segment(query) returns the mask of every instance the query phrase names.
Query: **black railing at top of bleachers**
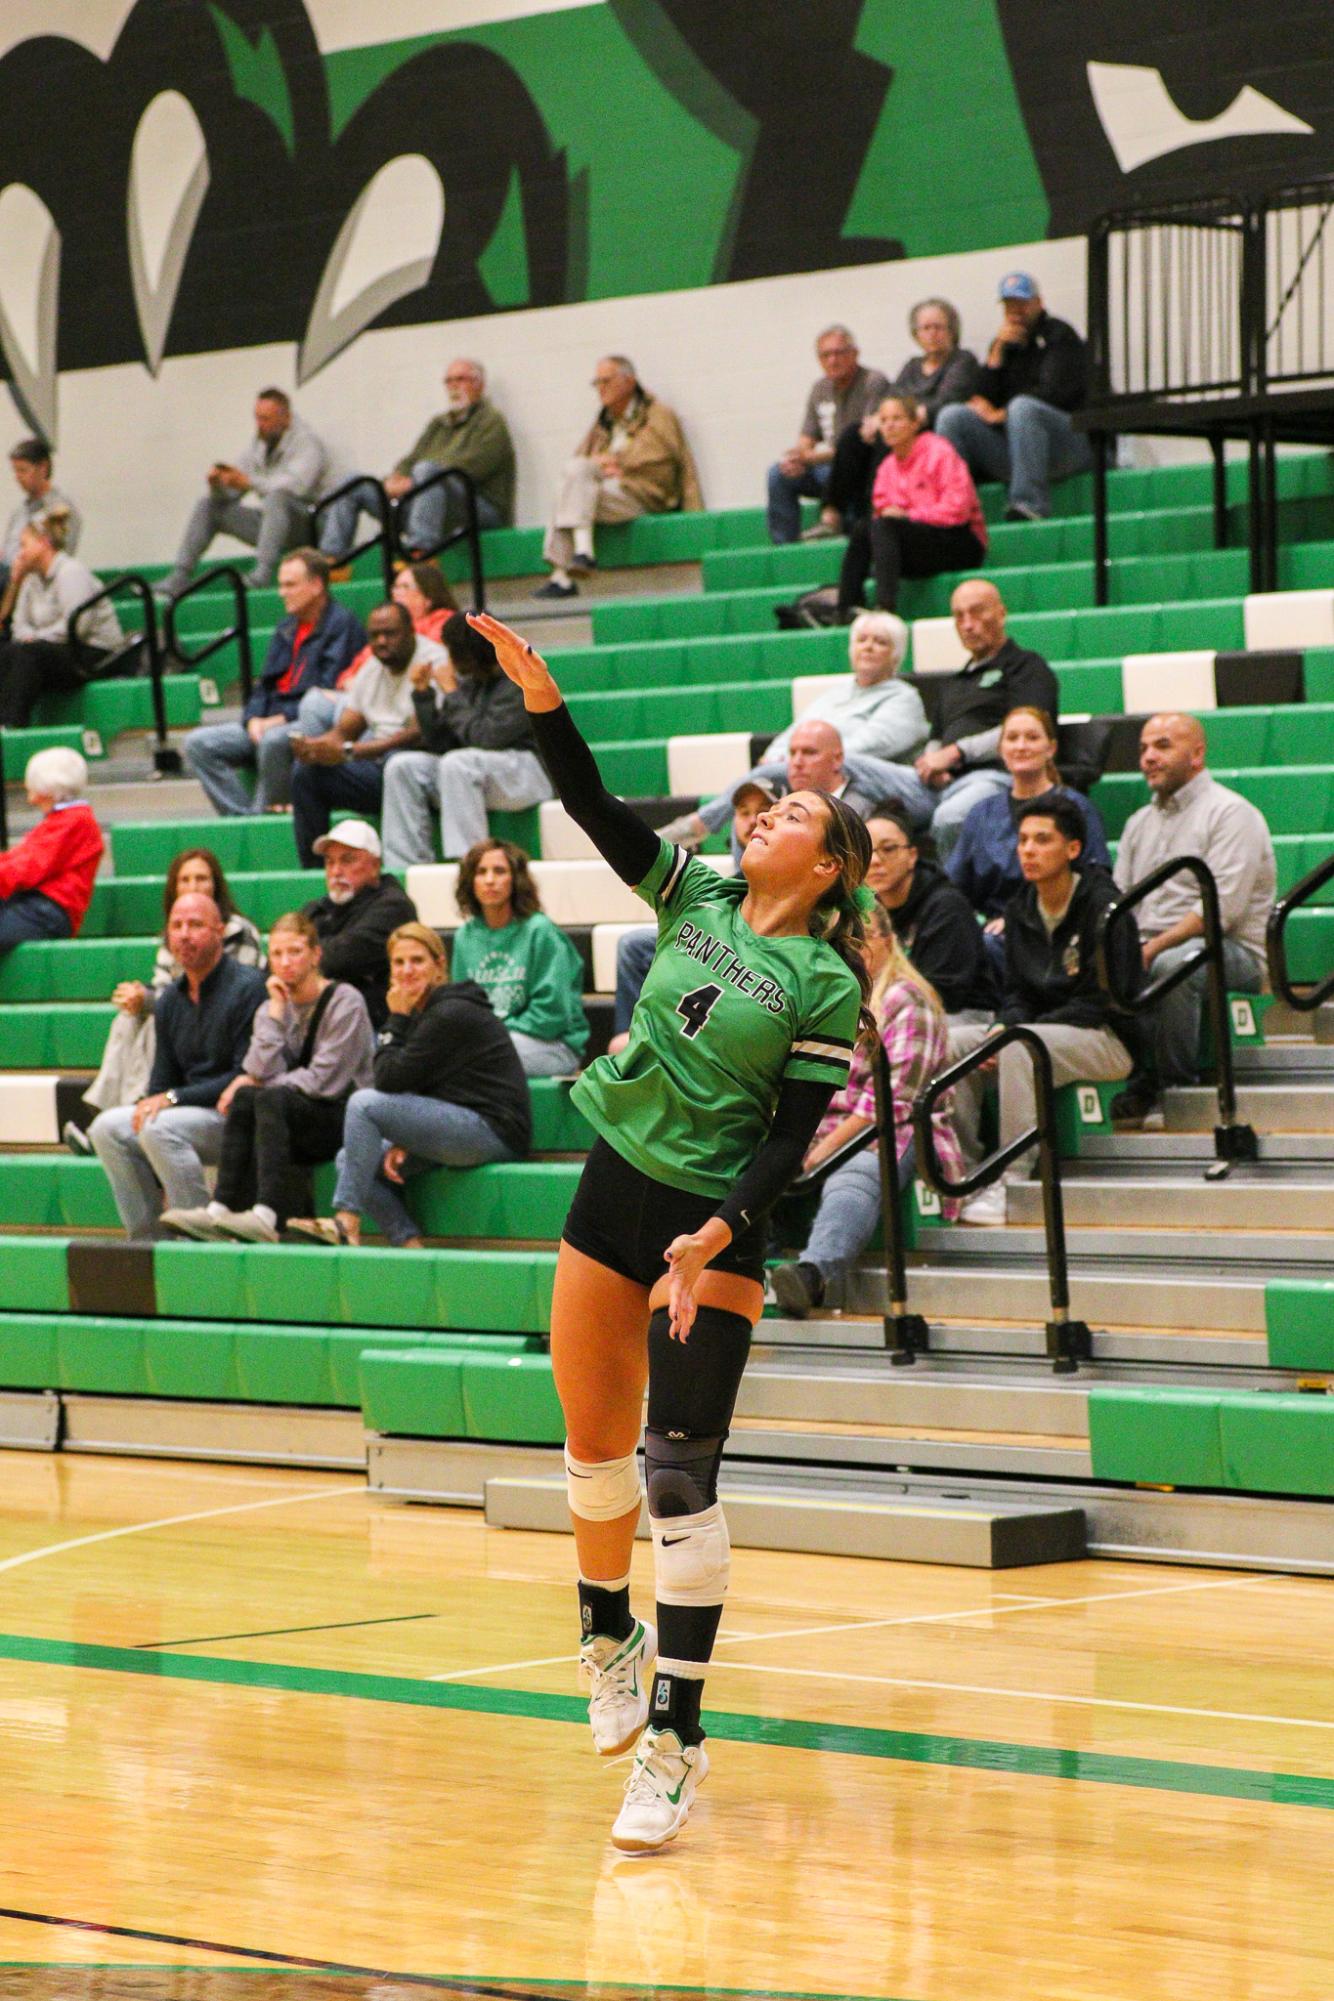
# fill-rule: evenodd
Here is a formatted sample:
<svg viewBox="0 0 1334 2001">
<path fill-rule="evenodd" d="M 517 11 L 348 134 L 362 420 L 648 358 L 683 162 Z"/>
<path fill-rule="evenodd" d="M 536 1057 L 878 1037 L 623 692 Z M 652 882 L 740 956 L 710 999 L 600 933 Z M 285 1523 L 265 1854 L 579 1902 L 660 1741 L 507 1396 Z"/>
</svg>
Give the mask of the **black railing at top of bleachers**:
<svg viewBox="0 0 1334 2001">
<path fill-rule="evenodd" d="M 1295 1011 L 1312 1012 L 1334 997 L 1334 970 L 1321 981 L 1300 989 L 1294 986 L 1287 961 L 1286 927 L 1293 912 L 1307 905 L 1322 888 L 1334 878 L 1334 853 L 1296 883 L 1292 890 L 1273 907 L 1267 923 L 1266 952 L 1270 984 L 1275 994 Z"/>
<path fill-rule="evenodd" d="M 975 1049 L 933 1077 L 915 1101 L 913 1111 L 919 1173 L 942 1197 L 963 1198 L 997 1182 L 1007 1167 L 1036 1145 L 1042 1202 L 1051 1314 L 1045 1327 L 1047 1352 L 1055 1373 L 1073 1373 L 1091 1354 L 1091 1334 L 1086 1322 L 1070 1317 L 1069 1280 L 1051 1054 L 1035 1029 L 1021 1024 L 995 1028 Z M 962 1180 L 952 1181 L 943 1171 L 936 1148 L 933 1114 L 941 1097 L 1017 1043 L 1024 1048 L 1032 1065 L 1036 1106 L 1036 1124 L 998 1149 Z"/>
<path fill-rule="evenodd" d="M 151 681 L 155 731 L 155 766 L 160 770 L 172 768 L 158 760 L 175 756 L 167 749 L 167 723 L 162 682 L 163 653 L 157 605 L 147 579 L 139 572 L 126 572 L 115 577 L 75 609 L 68 622 L 69 643 L 76 653 L 88 657 L 90 680 L 115 665 L 122 655 L 142 648 Z M 137 598 L 143 618 L 143 634 L 127 635 L 122 647 L 113 651 L 109 659 L 85 640 L 81 628 L 88 614 L 99 605 L 128 595 Z"/>
<path fill-rule="evenodd" d="M 168 605 L 166 612 L 166 649 L 186 668 L 198 667 L 235 640 L 243 703 L 249 699 L 253 686 L 253 655 L 249 616 L 249 600 L 245 578 L 236 564 L 225 563 L 213 567 L 193 579 Z M 233 622 L 203 645 L 190 651 L 177 633 L 177 621 L 181 605 L 219 583 L 225 583 L 232 593 Z M 180 771 L 180 754 L 167 748 L 159 753 L 158 770 Z M 155 676 L 155 705 L 161 711 L 160 664 Z"/>
<path fill-rule="evenodd" d="M 883 1316 L 884 1340 L 892 1364 L 909 1365 L 929 1347 L 929 1329 L 924 1317 L 910 1311 L 907 1298 L 906 1253 L 897 1171 L 897 1144 L 878 1146 L 882 1226 L 886 1264 L 886 1304 Z M 833 1172 L 888 1133 L 895 1136 L 892 1080 L 888 1058 L 882 1042 L 877 1041 L 877 1055 L 872 1065 L 877 1119 L 793 1183 L 796 1194 L 817 1189 Z"/>
<path fill-rule="evenodd" d="M 336 506 L 356 496 L 359 504 L 353 526 L 353 543 L 344 550 L 326 552 L 335 567 L 350 564 L 371 550 L 378 550 L 385 598 L 391 595 L 395 576 L 396 522 L 391 503 L 381 480 L 369 475 L 354 475 L 319 501 L 313 511 L 312 536 L 318 546 L 322 546 L 320 537 L 329 514 Z M 362 512 L 369 514 L 377 525 L 374 533 L 361 542 L 355 541 L 356 524 Z"/>
<path fill-rule="evenodd" d="M 1224 1179 L 1235 1162 L 1258 1159 L 1258 1142 L 1253 1128 L 1238 1118 L 1222 921 L 1216 881 L 1207 863 L 1195 855 L 1168 859 L 1134 885 L 1102 913 L 1098 926 L 1097 967 L 1099 982 L 1117 1014 L 1129 1020 L 1144 1015 L 1181 984 L 1203 969 L 1206 974 L 1207 1007 L 1214 1048 L 1218 1117 L 1214 1133 L 1215 1161 L 1206 1171 L 1206 1179 Z M 1118 986 L 1110 944 L 1113 927 L 1134 921 L 1134 911 L 1160 886 L 1182 872 L 1192 876 L 1200 890 L 1203 931 L 1200 950 L 1170 971 L 1130 994 Z"/>
<path fill-rule="evenodd" d="M 436 468 L 393 503 L 393 530 L 395 546 L 404 558 L 412 560 L 429 560 L 462 542 L 467 541 L 472 580 L 473 610 L 485 610 L 485 582 L 481 543 L 481 528 L 477 508 L 478 489 L 470 475 L 456 468 Z M 423 494 L 447 483 L 462 489 L 465 518 L 462 523 L 428 546 L 408 545 L 403 529 L 412 504 Z"/>
</svg>

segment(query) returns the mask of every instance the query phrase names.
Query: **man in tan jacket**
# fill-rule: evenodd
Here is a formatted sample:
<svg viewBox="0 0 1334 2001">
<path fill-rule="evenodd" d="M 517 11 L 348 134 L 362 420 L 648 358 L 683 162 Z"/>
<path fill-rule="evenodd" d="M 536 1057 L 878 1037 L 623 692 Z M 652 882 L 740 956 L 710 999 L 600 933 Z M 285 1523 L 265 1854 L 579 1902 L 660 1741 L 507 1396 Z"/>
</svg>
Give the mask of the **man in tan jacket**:
<svg viewBox="0 0 1334 2001">
<path fill-rule="evenodd" d="M 633 363 L 623 356 L 608 356 L 598 362 L 592 384 L 603 400 L 597 419 L 565 467 L 543 553 L 553 567 L 550 579 L 534 595 L 545 598 L 568 598 L 578 594 L 571 573 L 585 574 L 596 567 L 593 536 L 594 523 L 626 521 L 645 513 L 701 510 L 703 503 L 694 461 L 675 413 L 640 386 Z"/>
</svg>

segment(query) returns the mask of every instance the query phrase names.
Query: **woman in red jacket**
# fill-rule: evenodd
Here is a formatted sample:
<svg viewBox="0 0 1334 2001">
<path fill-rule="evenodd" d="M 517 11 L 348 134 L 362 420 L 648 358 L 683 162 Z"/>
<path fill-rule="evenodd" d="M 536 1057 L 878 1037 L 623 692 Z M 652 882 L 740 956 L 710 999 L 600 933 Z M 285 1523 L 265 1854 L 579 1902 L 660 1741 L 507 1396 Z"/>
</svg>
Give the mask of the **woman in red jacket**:
<svg viewBox="0 0 1334 2001">
<path fill-rule="evenodd" d="M 874 569 L 877 607 L 894 611 L 902 577 L 930 577 L 946 571 L 971 569 L 984 562 L 988 536 L 978 496 L 965 461 L 949 442 L 926 428 L 926 409 L 914 394 L 898 390 L 883 400 L 878 415 L 882 438 L 890 448 L 875 476 L 869 520 L 859 523 L 849 538 L 839 582 L 839 615 L 845 623 L 860 609 L 868 569 Z"/>
<path fill-rule="evenodd" d="M 101 831 L 85 798 L 88 770 L 83 757 L 71 749 L 53 748 L 35 754 L 26 765 L 25 782 L 29 804 L 45 816 L 12 848 L 0 854 L 0 957 L 24 940 L 75 937 L 88 909 L 104 845 Z"/>
</svg>

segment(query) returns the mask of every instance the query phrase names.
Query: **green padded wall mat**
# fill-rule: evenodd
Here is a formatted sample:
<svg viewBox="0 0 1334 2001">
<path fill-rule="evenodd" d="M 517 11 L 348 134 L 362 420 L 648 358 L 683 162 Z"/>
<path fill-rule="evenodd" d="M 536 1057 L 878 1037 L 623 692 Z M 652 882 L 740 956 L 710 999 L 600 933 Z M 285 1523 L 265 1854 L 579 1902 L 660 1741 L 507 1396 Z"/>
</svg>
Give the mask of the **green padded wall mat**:
<svg viewBox="0 0 1334 2001">
<path fill-rule="evenodd" d="M 158 1397 L 229 1401 L 240 1397 L 234 1328 L 226 1323 L 153 1321 L 148 1322 L 144 1331 L 144 1367 L 150 1393 Z"/>
<path fill-rule="evenodd" d="M 69 1307 L 67 1268 L 68 1237 L 44 1237 L 40 1238 L 0 1237 L 0 1311 L 44 1311 L 64 1313 Z"/>
<path fill-rule="evenodd" d="M 520 1443 L 559 1444 L 564 1437 L 564 1423 L 548 1356 L 494 1356 L 476 1352 L 467 1357 L 462 1368 L 462 1397 L 467 1436 L 478 1439 Z"/>
<path fill-rule="evenodd" d="M 462 1381 L 465 1351 L 446 1348 L 407 1348 L 390 1351 L 363 1349 L 360 1359 L 360 1403 L 367 1428 L 380 1434 L 440 1438 L 463 1438 L 466 1434 Z"/>
<path fill-rule="evenodd" d="M 143 1396 L 150 1392 L 145 1355 L 145 1331 L 151 1323 L 138 1319 L 91 1316 L 71 1316 L 57 1323 L 57 1387 L 65 1390 Z"/>
<path fill-rule="evenodd" d="M 1218 1398 L 1224 1477 L 1227 1487 L 1259 1493 L 1277 1493 L 1334 1499 L 1334 1395 L 1274 1392 L 1246 1395 L 1224 1393 Z"/>
<path fill-rule="evenodd" d="M 1123 1482 L 1217 1488 L 1225 1484 L 1216 1392 L 1208 1390 L 1145 1388 L 1107 1388 L 1095 1385 L 1089 1392 L 1088 1409 L 1092 1471 L 1095 1478 Z"/>
<path fill-rule="evenodd" d="M 1310 1280 L 1272 1280 L 1265 1287 L 1265 1312 L 1268 1341 L 1268 1358 L 1272 1367 L 1334 1371 L 1334 1284 Z"/>
<path fill-rule="evenodd" d="M 0 1387 L 11 1389 L 51 1389 L 57 1385 L 57 1320 L 45 1314 L 0 1314 Z"/>
</svg>

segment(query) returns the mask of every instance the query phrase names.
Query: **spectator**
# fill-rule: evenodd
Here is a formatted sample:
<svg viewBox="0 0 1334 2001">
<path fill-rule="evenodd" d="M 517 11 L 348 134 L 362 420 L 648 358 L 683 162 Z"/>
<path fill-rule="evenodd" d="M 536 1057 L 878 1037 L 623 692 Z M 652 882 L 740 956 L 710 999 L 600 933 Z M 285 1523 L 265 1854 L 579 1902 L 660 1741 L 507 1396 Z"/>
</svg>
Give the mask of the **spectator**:
<svg viewBox="0 0 1334 2001">
<path fill-rule="evenodd" d="M 832 325 L 817 336 L 816 353 L 822 372 L 808 395 L 796 441 L 768 472 L 768 529 L 771 543 L 793 543 L 800 535 L 800 498 L 824 498 L 829 488 L 837 440 L 848 426 L 860 426 L 888 391 L 888 380 L 881 371 L 862 367 L 855 338 L 845 326 Z M 839 533 L 843 522 L 837 513 L 822 532 Z"/>
<path fill-rule="evenodd" d="M 419 635 L 440 644 L 444 626 L 458 607 L 450 586 L 435 561 L 419 561 L 404 566 L 395 578 L 392 594 L 395 600 L 405 606 Z"/>
<path fill-rule="evenodd" d="M 1102 913 L 1116 900 L 1116 886 L 1107 871 L 1091 863 L 1080 866 L 1086 826 L 1079 808 L 1068 798 L 1050 796 L 1023 807 L 1018 828 L 1019 862 L 1025 885 L 1005 909 L 1004 987 L 997 1025 L 1029 1025 L 1047 1046 L 1055 1086 L 1078 1080 L 1108 1081 L 1126 1077 L 1132 1067 L 1130 1053 L 1111 1025 L 1110 1004 L 1099 986 L 1095 947 Z M 1034 1125 L 1036 1104 L 1031 1059 L 1023 1045 L 1011 1044 L 999 1056 L 1000 1146 L 1005 1147 Z M 1036 1147 L 1013 1162 L 1003 1177 L 965 1201 L 961 1214 L 963 1222 L 988 1225 L 1006 1222 L 1005 1182 L 1024 1179 L 1031 1167 Z M 956 1090 L 956 1120 L 966 1163 L 975 1168 L 981 1157 L 978 1130 L 985 1079 L 977 1070 Z M 1137 976 L 1133 941 L 1122 927 L 1110 935 L 1119 977 L 1132 989 Z M 952 1060 L 978 1046 L 990 1031 L 980 1026 L 955 1030 L 949 1039 Z"/>
<path fill-rule="evenodd" d="M 257 928 L 236 909 L 221 863 L 211 850 L 191 847 L 176 856 L 167 871 L 164 893 L 164 930 L 148 986 L 138 980 L 122 981 L 112 990 L 111 1001 L 119 1012 L 110 1029 L 100 1069 L 82 1099 L 97 1111 L 133 1104 L 146 1094 L 156 1049 L 155 1010 L 162 993 L 183 976 L 185 969 L 171 951 L 165 927 L 178 897 L 198 893 L 212 898 L 223 920 L 223 954 L 245 967 L 263 967 L 264 945 Z M 74 1121 L 66 1122 L 61 1134 L 71 1153 L 91 1156 L 92 1147 L 86 1131 Z"/>
<path fill-rule="evenodd" d="M 888 913 L 881 906 L 868 917 L 863 951 L 873 983 L 868 1003 L 889 1063 L 898 1188 L 911 1184 L 914 1158 L 913 1102 L 946 1061 L 946 1023 L 938 995 L 905 956 Z M 779 1309 L 799 1319 L 824 1305 L 842 1304 L 845 1276 L 870 1241 L 881 1219 L 880 1143 L 878 1139 L 831 1172 L 821 1185 L 818 1210 L 804 1246 L 794 1261 L 776 1264 L 769 1274 Z M 808 1174 L 876 1124 L 874 1050 L 863 1038 L 855 1045 L 847 1082 L 834 1093 L 802 1166 Z M 938 1103 L 933 1120 L 938 1154 L 948 1173 L 957 1177 L 963 1164 L 952 1122 L 952 1106 L 948 1095 Z"/>
<path fill-rule="evenodd" d="M 451 971 L 455 982 L 474 981 L 483 988 L 497 1017 L 506 1025 L 526 1076 L 566 1076 L 578 1071 L 590 1031 L 582 1000 L 582 961 L 572 942 L 543 912 L 524 849 L 508 841 L 482 841 L 469 850 L 460 863 L 456 893 L 457 905 L 466 920 L 453 939 Z"/>
<path fill-rule="evenodd" d="M 374 1088 L 357 1091 L 348 1102 L 332 1219 L 305 1220 L 290 1226 L 293 1232 L 319 1242 L 359 1245 L 362 1213 L 368 1214 L 395 1247 L 424 1248 L 420 1229 L 397 1192 L 408 1178 L 434 1164 L 463 1167 L 523 1158 L 531 1140 L 531 1110 L 527 1083 L 514 1046 L 481 987 L 472 981 L 447 985 L 445 949 L 436 933 L 414 922 L 399 928 L 389 940 L 388 1016 L 375 1056 Z"/>
<path fill-rule="evenodd" d="M 865 882 L 893 920 L 896 936 L 916 970 L 938 995 L 951 1027 L 990 1020 L 998 994 L 980 927 L 970 905 L 937 864 L 920 858 L 910 819 L 902 807 L 888 801 L 874 808 L 867 821 L 873 851 Z"/>
<path fill-rule="evenodd" d="M 1089 439 L 1074 429 L 1070 414 L 1087 400 L 1087 345 L 1072 327 L 1048 314 L 1033 277 L 1014 271 L 1001 280 L 1002 321 L 970 399 L 942 410 L 936 428 L 963 455 L 976 481 L 995 480 L 1008 485 L 1007 520 L 1043 520 L 1051 513 L 1050 484 L 1091 466 Z"/>
<path fill-rule="evenodd" d="M 1083 815 L 1086 831 L 1082 862 L 1110 870 L 1111 860 L 1100 815 L 1089 799 L 1062 784 L 1055 761 L 1057 746 L 1056 728 L 1047 712 L 1029 706 L 1012 709 L 1001 728 L 1000 756 L 1011 781 L 1009 792 L 995 791 L 972 807 L 946 865 L 948 876 L 985 922 L 985 933 L 996 972 L 1003 970 L 1004 909 L 1024 885 L 1018 859 L 1017 832 L 1020 812 L 1035 802 L 1059 796 L 1071 799 Z"/>
<path fill-rule="evenodd" d="M 631 1017 L 653 959 L 658 937 L 655 925 L 633 926 L 623 931 L 617 942 L 616 985 L 612 1034 L 607 1053 L 617 1055 L 628 1045 Z M 743 852 L 761 812 L 777 803 L 783 791 L 779 784 L 749 776 L 738 783 L 730 795 L 733 826 L 733 847 Z"/>
<path fill-rule="evenodd" d="M 286 556 L 279 567 L 278 588 L 286 613 L 273 630 L 260 679 L 243 709 L 241 722 L 206 725 L 190 732 L 184 745 L 185 760 L 219 813 L 228 816 L 258 814 L 289 803 L 292 765 L 291 739 L 303 695 L 312 688 L 330 689 L 366 642 L 361 623 L 329 594 L 329 561 L 316 549 L 300 547 Z M 238 774 L 253 767 L 256 777 L 253 796 Z"/>
<path fill-rule="evenodd" d="M 165 1210 L 160 1221 L 171 1232 L 200 1240 L 225 1239 L 276 1244 L 293 1209 L 304 1213 L 311 1207 L 310 1168 L 334 1157 L 341 1142 L 345 1107 L 352 1092 L 370 1085 L 375 1040 L 363 997 L 352 986 L 331 981 L 322 973 L 319 937 L 309 918 L 295 912 L 279 917 L 270 932 L 267 998 L 256 1012 L 242 1071 L 223 1091 L 216 1109 L 225 1122 L 214 1198 L 201 1208 Z"/>
<path fill-rule="evenodd" d="M 1015 707 L 1031 706 L 1057 716 L 1060 690 L 1050 667 L 1040 655 L 1020 648 L 1006 636 L 1006 607 L 996 586 L 979 578 L 962 582 L 951 595 L 951 610 L 958 635 L 970 658 L 959 672 L 929 677 L 934 723 L 930 741 L 912 768 L 897 764 L 886 769 L 884 792 L 904 804 L 917 828 L 929 825 L 941 860 L 946 859 L 969 812 L 981 797 L 1009 789 L 1010 778 L 999 758 L 1001 728 L 1006 715 Z"/>
<path fill-rule="evenodd" d="M 925 407 L 907 391 L 890 394 L 879 407 L 881 437 L 889 448 L 875 475 L 869 516 L 854 523 L 843 559 L 839 584 L 838 613 L 841 620 L 850 618 L 861 605 L 868 568 L 874 571 L 877 605 L 886 612 L 896 609 L 901 578 L 927 578 L 951 570 L 977 567 L 985 560 L 988 538 L 981 507 L 967 466 L 946 439 L 926 430 Z"/>
<path fill-rule="evenodd" d="M 203 1167 L 218 1162 L 224 1121 L 215 1107 L 225 1088 L 240 1071 L 250 1042 L 254 1012 L 266 992 L 263 974 L 223 955 L 223 917 L 212 897 L 192 892 L 177 898 L 168 920 L 167 944 L 184 969 L 181 979 L 162 993 L 155 1009 L 156 1047 L 147 1093 L 133 1105 L 102 1110 L 89 1129 L 91 1142 L 106 1171 L 126 1235 L 133 1242 L 148 1242 L 162 1235 L 161 1209 L 197 1209 L 209 1201 Z"/>
<path fill-rule="evenodd" d="M 76 551 L 81 527 L 81 518 L 72 500 L 53 484 L 51 448 L 43 438 L 33 436 L 22 439 L 11 449 L 10 458 L 13 473 L 23 498 L 8 519 L 0 549 L 0 596 L 6 591 L 19 557 L 20 539 L 24 528 L 38 516 L 60 509 L 65 515 L 64 549 L 71 555 Z"/>
<path fill-rule="evenodd" d="M 926 740 L 929 724 L 914 684 L 896 678 L 908 646 L 908 628 L 895 614 L 867 611 L 854 620 L 849 635 L 850 678 L 829 680 L 829 692 L 820 694 L 805 707 L 800 718 L 770 742 L 760 763 L 737 784 L 787 785 L 788 761 L 794 731 L 806 723 L 826 722 L 838 732 L 843 747 L 847 774 L 857 793 L 870 801 L 881 797 L 888 781 L 885 766 L 912 755 Z M 692 849 L 726 823 L 736 795 L 736 786 L 660 829 L 664 837 Z"/>
<path fill-rule="evenodd" d="M 35 753 L 27 762 L 24 779 L 28 804 L 44 816 L 13 847 L 0 853 L 0 960 L 24 941 L 76 937 L 87 913 L 104 844 L 100 828 L 86 797 L 87 765 L 75 750 L 54 747 Z"/>
<path fill-rule="evenodd" d="M 443 858 L 457 859 L 488 834 L 487 808 L 518 811 L 553 797 L 553 789 L 535 750 L 535 740 L 518 688 L 501 674 L 492 645 L 470 626 L 464 613 L 455 613 L 446 624 L 442 637 L 449 658 L 413 689 L 413 701 L 423 747 L 395 755 L 385 776 L 383 824 L 387 865 L 396 870 L 434 859 L 432 814 L 438 810 Z"/>
<path fill-rule="evenodd" d="M 332 812 L 339 807 L 379 813 L 387 759 L 395 752 L 417 743 L 421 737 L 413 705 L 414 675 L 424 687 L 433 668 L 448 661 L 444 648 L 417 636 L 406 607 L 391 599 L 371 612 L 368 622 L 369 642 L 334 723 L 317 735 L 294 733 L 289 740 L 295 761 L 291 785 L 297 853 L 302 867 L 315 866 L 315 841 L 328 831 Z"/>
<path fill-rule="evenodd" d="M 1117 887 L 1126 891 L 1167 859 L 1196 855 L 1210 867 L 1218 889 L 1226 981 L 1229 989 L 1256 994 L 1265 982 L 1267 921 L 1277 886 L 1273 844 L 1263 814 L 1238 793 L 1219 784 L 1207 770 L 1205 730 L 1194 716 L 1167 712 L 1147 719 L 1141 734 L 1140 765 L 1152 798 L 1128 820 L 1119 844 L 1115 872 Z M 1136 1074 L 1111 1107 L 1114 1118 L 1141 1122 L 1157 1110 L 1161 1089 L 1198 1080 L 1201 1012 L 1207 976 L 1203 968 L 1162 999 L 1152 1011 Z M 1184 873 L 1170 878 L 1135 911 L 1145 971 L 1153 981 L 1169 974 L 1196 950 L 1203 931 L 1200 894 L 1193 878 Z"/>
<path fill-rule="evenodd" d="M 374 1028 L 384 1026 L 388 977 L 386 950 L 388 938 L 396 929 L 416 919 L 416 908 L 399 883 L 381 872 L 381 838 L 366 821 L 345 819 L 314 845 L 325 866 L 326 893 L 303 906 L 301 914 L 313 921 L 322 947 L 322 972 L 329 979 L 347 981 L 363 995 Z"/>
<path fill-rule="evenodd" d="M 913 307 L 909 317 L 910 331 L 922 352 L 905 362 L 889 391 L 908 391 L 924 406 L 926 427 L 933 427 L 943 406 L 963 402 L 973 393 L 979 368 L 974 354 L 959 345 L 961 330 L 959 311 L 946 300 L 930 298 Z M 881 435 L 877 411 L 870 411 L 860 423 L 849 424 L 838 438 L 821 525 L 828 532 L 837 532 L 868 514 L 873 477 L 888 448 Z"/>
<path fill-rule="evenodd" d="M 391 499 L 400 499 L 413 485 L 440 469 L 469 474 L 477 488 L 477 515 L 483 529 L 510 524 L 514 518 L 515 452 L 506 420 L 485 395 L 486 371 L 476 360 L 458 359 L 448 365 L 443 380 L 447 398 L 446 410 L 430 420 L 410 450 L 398 462 L 383 484 Z M 437 547 L 447 533 L 465 520 L 463 482 L 451 478 L 414 500 L 402 525 L 402 540 L 412 550 L 427 550 Z"/>
<path fill-rule="evenodd" d="M 598 362 L 592 384 L 602 399 L 598 417 L 565 467 L 543 553 L 552 568 L 551 578 L 534 593 L 539 598 L 568 598 L 578 594 L 571 573 L 586 574 L 596 567 L 593 526 L 598 522 L 623 522 L 647 513 L 701 510 L 703 503 L 695 464 L 676 414 L 639 384 L 633 363 L 623 356 L 609 356 Z"/>
<path fill-rule="evenodd" d="M 243 449 L 235 465 L 216 461 L 207 472 L 208 491 L 193 508 L 172 570 L 157 588 L 158 594 L 172 600 L 186 588 L 195 567 L 217 534 L 224 532 L 254 548 L 257 554 L 248 581 L 252 588 L 271 586 L 282 556 L 312 541 L 314 506 L 333 483 L 326 446 L 296 414 L 285 391 L 270 386 L 258 392 L 254 409 L 255 435 Z"/>
<path fill-rule="evenodd" d="M 109 653 L 124 643 L 121 628 L 110 600 L 104 600 L 80 622 L 80 644 L 70 642 L 70 617 L 103 588 L 91 569 L 65 551 L 67 517 L 61 507 L 33 517 L 20 531 L 18 558 L 9 584 L 17 587 L 9 642 L 0 643 L 0 727 L 27 727 L 36 701 L 44 693 L 79 690 Z"/>
</svg>

